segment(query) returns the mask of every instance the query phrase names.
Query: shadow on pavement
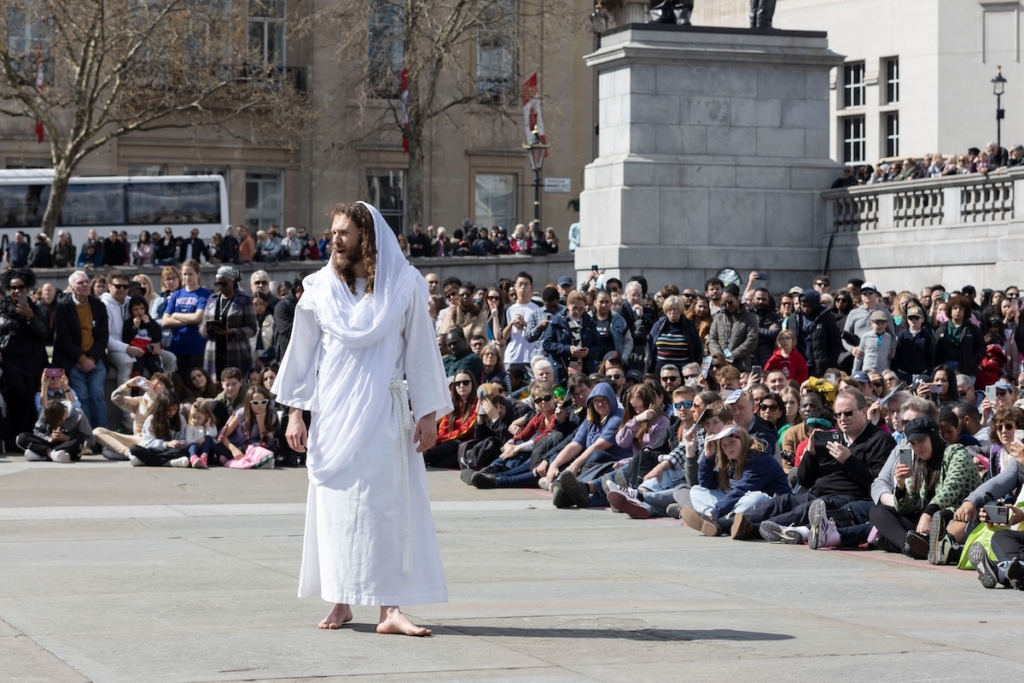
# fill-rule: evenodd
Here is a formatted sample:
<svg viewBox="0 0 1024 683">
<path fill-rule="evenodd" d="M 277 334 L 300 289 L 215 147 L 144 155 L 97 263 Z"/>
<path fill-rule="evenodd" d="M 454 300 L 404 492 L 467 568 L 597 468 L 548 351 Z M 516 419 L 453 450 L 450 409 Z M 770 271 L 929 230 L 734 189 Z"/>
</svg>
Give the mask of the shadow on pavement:
<svg viewBox="0 0 1024 683">
<path fill-rule="evenodd" d="M 483 626 L 456 626 L 421 624 L 433 630 L 435 636 L 442 635 L 481 637 L 598 639 L 620 639 L 642 641 L 693 641 L 716 640 L 743 641 L 777 641 L 793 639 L 792 635 L 725 629 L 632 629 L 599 628 L 593 629 L 565 628 L 538 628 Z M 375 624 L 350 624 L 345 627 L 358 632 L 375 632 Z"/>
</svg>

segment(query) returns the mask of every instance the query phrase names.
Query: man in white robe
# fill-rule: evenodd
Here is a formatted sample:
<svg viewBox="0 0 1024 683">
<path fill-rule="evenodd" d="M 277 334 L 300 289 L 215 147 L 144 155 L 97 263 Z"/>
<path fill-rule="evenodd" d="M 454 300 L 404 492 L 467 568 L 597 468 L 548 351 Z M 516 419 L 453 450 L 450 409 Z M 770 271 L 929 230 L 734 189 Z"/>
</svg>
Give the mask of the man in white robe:
<svg viewBox="0 0 1024 683">
<path fill-rule="evenodd" d="M 351 604 L 382 606 L 377 632 L 430 636 L 430 630 L 415 626 L 397 606 L 448 601 L 444 573 L 430 511 L 425 468 L 421 453 L 436 443 L 436 420 L 453 409 L 427 306 L 428 298 L 426 281 L 402 254 L 395 235 L 376 208 L 361 202 L 332 209 L 332 259 L 325 267 L 305 279 L 303 296 L 296 306 L 291 340 L 274 385 L 278 402 L 291 408 L 286 437 L 293 450 L 308 452 L 309 487 L 299 597 L 319 595 L 334 606 L 319 628 L 338 628 L 352 619 Z M 301 415 L 304 409 L 313 414 L 308 434 Z"/>
</svg>

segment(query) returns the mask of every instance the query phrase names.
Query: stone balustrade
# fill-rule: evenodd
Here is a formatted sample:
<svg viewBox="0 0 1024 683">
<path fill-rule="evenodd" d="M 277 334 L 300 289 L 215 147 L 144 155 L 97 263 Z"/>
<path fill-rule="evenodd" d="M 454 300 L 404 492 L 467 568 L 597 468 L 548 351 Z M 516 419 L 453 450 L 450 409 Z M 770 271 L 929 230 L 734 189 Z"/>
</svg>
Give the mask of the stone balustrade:
<svg viewBox="0 0 1024 683">
<path fill-rule="evenodd" d="M 926 226 L 952 226 L 967 224 L 1006 222 L 1016 218 L 1024 220 L 1024 169 L 987 175 L 973 174 L 911 181 L 893 182 L 827 191 L 822 195 L 826 205 L 826 233 L 844 233 Z M 1015 207 L 1015 196 L 1019 205 Z"/>
<path fill-rule="evenodd" d="M 888 289 L 915 289 L 938 281 L 955 288 L 970 282 L 977 287 L 1004 287 L 1024 279 L 1024 188 L 1024 169 L 982 175 L 976 174 L 871 185 L 823 191 L 824 212 L 823 242 L 826 262 L 835 282 L 847 277 L 863 277 Z"/>
</svg>

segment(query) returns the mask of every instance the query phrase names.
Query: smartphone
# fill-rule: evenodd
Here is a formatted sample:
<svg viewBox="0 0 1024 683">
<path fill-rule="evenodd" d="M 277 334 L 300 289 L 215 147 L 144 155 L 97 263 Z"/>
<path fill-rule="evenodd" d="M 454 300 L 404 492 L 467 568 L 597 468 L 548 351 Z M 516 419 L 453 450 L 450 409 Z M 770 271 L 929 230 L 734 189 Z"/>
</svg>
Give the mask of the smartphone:
<svg viewBox="0 0 1024 683">
<path fill-rule="evenodd" d="M 942 391 L 942 383 L 932 383 L 928 385 L 928 389 L 929 393 L 936 394 L 940 394 Z"/>
<path fill-rule="evenodd" d="M 1014 437 L 1014 441 L 1018 443 L 1024 443 L 1024 430 L 1018 430 L 1015 430 Z"/>
<path fill-rule="evenodd" d="M 598 272 L 600 271 L 599 266 L 596 264 L 592 264 L 591 267 L 591 271 Z"/>
<path fill-rule="evenodd" d="M 815 456 L 823 458 L 828 457 L 832 457 L 827 448 L 828 443 L 832 442 L 839 443 L 841 436 L 839 432 L 833 431 L 824 431 L 820 430 L 814 433 L 813 445 L 813 449 Z"/>
<path fill-rule="evenodd" d="M 762 366 L 756 365 L 751 367 L 751 374 L 756 375 L 761 375 L 763 370 Z"/>
<path fill-rule="evenodd" d="M 26 306 L 29 302 L 29 298 L 27 294 L 23 293 L 21 293 L 18 297 L 18 301 L 19 305 L 22 304 L 26 304 Z"/>
<path fill-rule="evenodd" d="M 153 354 L 155 348 L 153 344 L 151 343 L 146 345 L 145 349 L 148 353 Z"/>
<path fill-rule="evenodd" d="M 712 361 L 712 356 L 706 356 L 703 361 L 701 371 L 701 375 L 703 378 L 707 378 L 711 367 Z"/>
<path fill-rule="evenodd" d="M 995 503 L 990 503 L 983 506 L 988 518 L 988 522 L 992 524 L 1003 525 L 1009 525 L 1010 511 L 1008 506 Z"/>
<path fill-rule="evenodd" d="M 65 374 L 61 368 L 47 368 L 44 372 L 46 379 L 60 378 Z"/>
<path fill-rule="evenodd" d="M 768 273 L 764 271 L 758 271 L 755 277 L 756 280 L 767 280 L 768 278 Z"/>
<path fill-rule="evenodd" d="M 997 399 L 997 390 L 994 385 L 990 385 L 985 388 L 985 399 L 992 403 L 995 403 Z"/>
<path fill-rule="evenodd" d="M 908 467 L 912 467 L 913 463 L 913 453 L 912 449 L 909 445 L 905 444 L 898 447 L 898 464 L 907 466 Z"/>
<path fill-rule="evenodd" d="M 823 379 L 834 386 L 837 384 L 837 379 L 835 373 L 827 373 Z"/>
</svg>

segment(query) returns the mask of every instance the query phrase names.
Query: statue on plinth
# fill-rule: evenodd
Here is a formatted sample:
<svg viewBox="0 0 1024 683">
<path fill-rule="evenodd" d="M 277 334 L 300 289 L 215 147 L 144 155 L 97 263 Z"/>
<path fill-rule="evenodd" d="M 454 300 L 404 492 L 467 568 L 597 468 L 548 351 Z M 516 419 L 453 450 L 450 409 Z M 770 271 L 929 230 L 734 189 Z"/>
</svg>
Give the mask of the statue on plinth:
<svg viewBox="0 0 1024 683">
<path fill-rule="evenodd" d="M 772 28 L 772 21 L 776 5 L 776 0 L 750 0 L 750 28 L 755 29 L 761 29 Z"/>
<path fill-rule="evenodd" d="M 691 25 L 691 16 L 695 0 L 652 0 L 649 23 L 673 24 L 687 26 Z"/>
</svg>

